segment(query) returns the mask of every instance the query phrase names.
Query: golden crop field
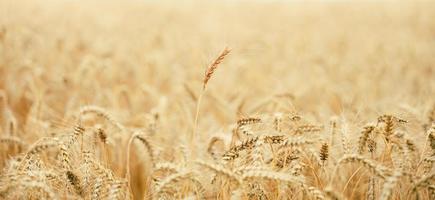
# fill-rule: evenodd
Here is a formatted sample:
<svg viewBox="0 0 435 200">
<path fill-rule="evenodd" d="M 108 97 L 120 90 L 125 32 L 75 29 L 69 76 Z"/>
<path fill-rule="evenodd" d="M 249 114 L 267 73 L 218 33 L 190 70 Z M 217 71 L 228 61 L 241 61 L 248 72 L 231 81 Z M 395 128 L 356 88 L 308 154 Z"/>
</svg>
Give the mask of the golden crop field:
<svg viewBox="0 0 435 200">
<path fill-rule="evenodd" d="M 338 200 L 369 199 L 396 200 L 435 199 L 435 1 L 272 1 L 260 0 L 218 1 L 182 0 L 178 1 L 128 0 L 0 0 L 0 199 L 187 199 L 273 200 L 278 199 Z"/>
</svg>

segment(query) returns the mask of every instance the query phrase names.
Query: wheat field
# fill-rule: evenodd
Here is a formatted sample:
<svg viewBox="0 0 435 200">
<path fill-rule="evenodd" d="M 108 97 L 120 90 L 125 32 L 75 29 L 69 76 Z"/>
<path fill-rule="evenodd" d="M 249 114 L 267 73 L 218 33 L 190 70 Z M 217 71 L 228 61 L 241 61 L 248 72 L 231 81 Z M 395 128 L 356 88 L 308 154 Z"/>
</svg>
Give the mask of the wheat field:
<svg viewBox="0 0 435 200">
<path fill-rule="evenodd" d="M 0 199 L 249 199 L 306 199 L 311 200 L 332 199 L 337 200 L 352 199 L 435 199 L 435 1 L 207 1 L 93 0 L 87 1 L 65 0 L 0 0 Z"/>
</svg>

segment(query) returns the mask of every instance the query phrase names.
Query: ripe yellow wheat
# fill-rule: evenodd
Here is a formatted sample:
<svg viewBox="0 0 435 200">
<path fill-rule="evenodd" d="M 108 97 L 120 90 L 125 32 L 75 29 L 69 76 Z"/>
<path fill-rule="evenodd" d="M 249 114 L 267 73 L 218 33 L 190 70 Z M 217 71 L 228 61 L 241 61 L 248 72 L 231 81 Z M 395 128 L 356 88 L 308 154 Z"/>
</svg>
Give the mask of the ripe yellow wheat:
<svg viewBox="0 0 435 200">
<path fill-rule="evenodd" d="M 435 199 L 435 17 L 435 2 L 371 2 L 225 1 L 183 1 L 97 0 L 85 1 L 55 0 L 0 0 L 0 199 L 312 199 Z"/>
</svg>

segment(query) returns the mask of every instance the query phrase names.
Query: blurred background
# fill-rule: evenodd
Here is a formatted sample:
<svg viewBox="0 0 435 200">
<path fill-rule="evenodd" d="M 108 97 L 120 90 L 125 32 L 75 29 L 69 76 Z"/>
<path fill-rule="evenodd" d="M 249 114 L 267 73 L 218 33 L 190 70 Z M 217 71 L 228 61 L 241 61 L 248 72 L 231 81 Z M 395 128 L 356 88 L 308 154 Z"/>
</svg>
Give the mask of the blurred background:
<svg viewBox="0 0 435 200">
<path fill-rule="evenodd" d="M 44 104 L 50 105 L 54 115 L 63 117 L 67 109 L 89 104 L 95 104 L 112 108 L 128 115 L 150 111 L 164 97 L 174 105 L 188 105 L 193 108 L 195 102 L 178 97 L 192 95 L 200 91 L 202 78 L 205 68 L 224 47 L 230 47 L 232 52 L 209 84 L 210 97 L 215 99 L 205 101 L 219 108 L 209 116 L 223 124 L 234 121 L 239 113 L 261 112 L 254 109 L 256 104 L 275 95 L 291 98 L 291 105 L 286 101 L 283 106 L 272 109 L 303 111 L 318 119 L 340 114 L 365 112 L 367 117 L 399 108 L 418 113 L 428 109 L 432 104 L 435 89 L 435 3 L 431 1 L 255 1 L 153 1 L 131 0 L 127 1 L 25 0 L 0 0 L 0 88 L 6 92 L 18 111 L 23 110 L 23 96 L 30 89 L 33 94 L 26 101 L 33 102 L 33 95 L 37 93 Z M 114 100 L 109 96 L 115 96 L 120 99 Z"/>
</svg>

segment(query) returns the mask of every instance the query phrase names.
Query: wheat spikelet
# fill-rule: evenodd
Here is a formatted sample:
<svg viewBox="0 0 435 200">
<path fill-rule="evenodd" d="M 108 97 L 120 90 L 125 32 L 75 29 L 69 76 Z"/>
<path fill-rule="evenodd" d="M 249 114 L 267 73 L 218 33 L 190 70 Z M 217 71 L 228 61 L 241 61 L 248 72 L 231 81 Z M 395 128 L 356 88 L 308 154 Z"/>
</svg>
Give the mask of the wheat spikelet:
<svg viewBox="0 0 435 200">
<path fill-rule="evenodd" d="M 67 146 L 62 142 L 60 143 L 59 144 L 60 153 L 61 161 L 61 166 L 65 171 L 71 170 L 71 166 L 70 155 Z"/>
<path fill-rule="evenodd" d="M 301 146 L 311 144 L 315 142 L 313 140 L 305 139 L 305 137 L 291 137 L 289 138 L 282 143 L 281 146 Z"/>
<path fill-rule="evenodd" d="M 393 116 L 391 115 L 386 115 L 386 114 L 378 117 L 378 123 L 383 123 L 384 125 L 383 133 L 388 141 L 389 140 L 389 136 L 393 134 L 394 130 L 395 127 L 397 122 L 402 123 L 406 123 L 407 121 Z"/>
<path fill-rule="evenodd" d="M 282 117 L 283 119 L 282 115 L 284 114 L 280 113 L 275 113 L 273 119 L 273 124 L 274 130 L 280 133 L 282 130 L 281 126 L 282 122 Z M 298 130 L 302 131 L 302 133 L 304 128 L 302 128 L 298 127 Z"/>
<path fill-rule="evenodd" d="M 242 182 L 241 178 L 238 177 L 238 175 L 227 169 L 222 166 L 220 166 L 215 164 L 204 162 L 199 160 L 195 162 L 209 169 L 220 175 L 222 175 L 230 179 L 236 181 L 240 186 Z"/>
<path fill-rule="evenodd" d="M 226 56 L 229 54 L 230 50 L 226 47 L 219 56 L 215 59 L 213 63 L 208 66 L 205 72 L 202 91 L 198 98 L 197 97 L 196 111 L 194 120 L 193 129 L 190 135 L 190 141 L 194 141 L 197 134 L 198 122 L 200 110 L 201 102 L 202 98 L 205 93 L 205 90 L 208 82 L 216 69 Z"/>
<path fill-rule="evenodd" d="M 426 174 L 430 172 L 432 170 L 433 164 L 435 161 L 435 156 L 430 156 L 432 157 L 428 157 L 424 158 L 422 162 L 423 162 L 423 166 L 424 168 L 423 173 Z"/>
<path fill-rule="evenodd" d="M 264 143 L 273 144 L 280 144 L 286 140 L 284 139 L 288 138 L 284 135 L 263 135 L 262 138 L 263 136 L 263 141 Z"/>
<path fill-rule="evenodd" d="M 37 182 L 33 182 L 34 181 L 30 182 L 21 182 L 20 185 L 21 186 L 23 187 L 24 191 L 28 190 L 37 189 L 37 190 L 42 192 L 47 199 L 57 199 L 55 194 L 51 188 L 50 188 L 45 184 Z"/>
<path fill-rule="evenodd" d="M 289 121 L 297 122 L 301 120 L 303 118 L 301 116 L 297 115 L 290 115 L 287 117 L 291 120 Z"/>
<path fill-rule="evenodd" d="M 397 183 L 399 179 L 402 175 L 401 171 L 394 171 L 392 175 L 386 178 L 380 197 L 381 200 L 387 200 L 391 199 L 392 195 L 393 189 Z"/>
<path fill-rule="evenodd" d="M 243 174 L 245 171 L 260 170 L 266 171 L 270 169 L 266 166 L 260 166 L 246 165 L 242 165 L 238 167 L 233 169 L 234 172 L 239 175 Z"/>
<path fill-rule="evenodd" d="M 375 140 L 371 138 L 370 137 L 367 141 L 367 144 L 368 150 L 371 154 L 372 153 L 376 152 L 377 144 Z"/>
<path fill-rule="evenodd" d="M 93 161 L 91 161 L 91 169 L 94 171 L 95 175 L 94 181 L 92 186 L 92 190 L 91 199 L 99 199 L 103 193 L 107 192 L 108 189 L 109 191 L 109 184 L 107 184 L 115 181 L 115 180 L 111 171 L 105 168 L 98 163 Z"/>
<path fill-rule="evenodd" d="M 239 157 L 239 152 L 231 151 L 227 151 L 229 152 L 224 153 L 222 157 L 222 159 L 226 161 L 230 161 L 235 159 Z"/>
<path fill-rule="evenodd" d="M 5 174 L 2 174 L 0 177 L 0 196 L 6 196 L 9 192 L 11 188 L 16 186 L 17 182 L 21 181 L 25 181 L 27 182 L 32 181 L 31 177 L 26 174 L 28 173 L 18 171 L 14 172 Z"/>
<path fill-rule="evenodd" d="M 190 149 L 186 146 L 185 142 L 181 142 L 179 145 L 179 147 L 183 157 L 183 160 L 185 163 L 188 162 L 189 158 L 191 158 L 191 154 L 192 156 Z"/>
<path fill-rule="evenodd" d="M 117 121 L 103 108 L 97 106 L 91 105 L 87 106 L 85 106 L 81 108 L 80 109 L 80 113 L 79 115 L 81 116 L 85 115 L 89 113 L 93 113 L 105 119 L 111 124 L 116 127 L 119 131 L 123 132 L 125 129 L 125 128 L 122 124 Z"/>
<path fill-rule="evenodd" d="M 179 166 L 173 163 L 167 162 L 160 162 L 156 163 L 156 164 L 154 168 L 154 171 L 158 171 L 162 170 L 169 171 L 178 172 L 182 171 L 182 168 Z"/>
<path fill-rule="evenodd" d="M 93 186 L 92 187 L 92 191 L 91 200 L 96 200 L 100 198 L 102 191 L 104 186 L 103 186 L 105 183 L 102 178 L 97 177 L 95 180 L 95 182 Z"/>
<path fill-rule="evenodd" d="M 20 163 L 18 167 L 18 170 L 21 171 L 25 169 L 28 165 L 32 157 L 39 153 L 40 153 L 49 148 L 58 145 L 50 138 L 42 138 L 33 145 L 29 149 Z"/>
<path fill-rule="evenodd" d="M 3 144 L 7 144 L 12 145 L 13 148 L 18 147 L 18 152 L 21 152 L 26 146 L 27 148 L 27 143 L 23 141 L 23 140 L 17 137 L 11 136 L 7 136 L 3 137 L 0 137 L 0 146 L 3 142 Z"/>
<path fill-rule="evenodd" d="M 359 139 L 358 146 L 358 152 L 361 154 L 363 154 L 368 140 L 370 135 L 373 131 L 375 128 L 375 126 L 373 125 L 368 125 L 364 127 L 362 133 L 361 131 L 361 135 Z"/>
<path fill-rule="evenodd" d="M 238 120 L 237 121 L 237 126 L 240 127 L 247 125 L 259 123 L 262 121 L 260 120 L 262 119 L 253 117 L 250 117 L 246 118 L 242 118 Z"/>
<path fill-rule="evenodd" d="M 432 151 L 432 155 L 435 155 L 435 123 L 433 123 L 431 127 L 428 131 L 427 136 L 428 134 L 428 140 Z"/>
<path fill-rule="evenodd" d="M 57 199 L 55 194 L 53 190 L 46 184 L 36 179 L 38 177 L 32 177 L 25 174 L 16 174 L 12 175 L 9 175 L 9 181 L 13 181 L 5 185 L 5 187 L 1 186 L 0 189 L 0 197 L 7 199 L 10 199 L 10 196 L 9 196 L 13 189 L 17 189 L 23 192 L 17 192 L 12 194 L 15 198 L 22 199 L 29 199 L 28 192 L 35 190 L 39 192 L 32 194 L 32 196 L 37 196 L 44 199 Z"/>
<path fill-rule="evenodd" d="M 276 172 L 272 171 L 256 170 L 248 170 L 244 172 L 242 176 L 243 181 L 247 180 L 248 179 L 264 179 L 275 180 L 288 183 L 291 184 L 297 185 L 301 185 L 303 182 L 303 181 L 296 177 L 289 175 L 285 173 Z"/>
<path fill-rule="evenodd" d="M 378 122 L 382 122 L 386 124 L 389 124 L 397 122 L 402 123 L 406 123 L 409 121 L 393 116 L 394 115 L 385 114 L 378 117 Z M 391 126 L 390 124 L 389 126 Z"/>
<path fill-rule="evenodd" d="M 409 151 L 413 152 L 417 152 L 417 145 L 410 139 L 406 139 L 406 146 Z"/>
<path fill-rule="evenodd" d="M 325 163 L 321 160 L 320 159 L 319 153 L 315 151 L 315 150 L 311 148 L 307 148 L 306 150 L 299 151 L 302 153 L 303 151 L 305 158 L 306 158 L 310 160 L 311 164 L 313 164 L 317 166 L 324 166 Z"/>
<path fill-rule="evenodd" d="M 148 154 L 150 158 L 151 164 L 154 165 L 154 155 L 153 151 L 154 152 L 150 142 L 149 142 L 147 138 L 142 135 L 137 135 L 136 138 L 146 147 Z"/>
<path fill-rule="evenodd" d="M 157 197 L 161 194 L 159 193 L 164 193 L 166 188 L 171 187 L 171 183 L 177 182 L 183 179 L 189 178 L 191 176 L 191 172 L 183 171 L 175 174 L 173 174 L 169 176 L 162 180 L 156 188 L 155 192 L 156 192 Z"/>
<path fill-rule="evenodd" d="M 101 195 L 100 199 L 108 199 L 113 200 L 124 199 L 125 197 L 126 196 L 122 194 L 123 192 L 123 188 L 126 184 L 126 182 L 121 180 L 115 180 L 115 181 L 108 183 L 106 183 L 110 186 L 108 190 L 107 190 L 102 194 Z"/>
<path fill-rule="evenodd" d="M 347 137 L 348 131 L 348 125 L 345 120 L 346 119 L 342 118 L 342 130 L 340 131 L 341 133 L 341 142 L 344 154 L 348 154 L 352 151 L 350 151 L 350 147 L 349 142 Z"/>
<path fill-rule="evenodd" d="M 254 148 L 260 138 L 258 137 L 252 137 L 245 140 L 244 140 L 239 144 L 234 146 L 228 151 L 223 154 L 223 159 L 226 160 L 232 160 L 238 157 L 240 152 L 244 150 L 246 150 Z"/>
<path fill-rule="evenodd" d="M 329 152 L 329 150 L 328 143 L 323 143 L 320 149 L 320 151 L 319 155 L 320 159 L 322 162 L 324 164 L 328 158 Z"/>
<path fill-rule="evenodd" d="M 251 199 L 267 199 L 266 192 L 264 188 L 260 183 L 255 182 L 253 183 L 249 183 L 247 187 L 249 188 L 249 191 L 247 193 L 248 198 Z"/>
<path fill-rule="evenodd" d="M 107 142 L 107 137 L 108 137 L 106 133 L 102 128 L 98 128 L 96 132 L 95 133 L 99 140 L 104 144 L 108 143 Z"/>
<path fill-rule="evenodd" d="M 92 160 L 92 156 L 90 151 L 84 151 L 82 152 L 83 158 L 81 161 L 80 165 L 83 166 L 84 175 L 83 178 L 83 185 L 89 185 L 91 177 L 91 170 L 93 162 Z"/>
<path fill-rule="evenodd" d="M 254 136 L 254 133 L 250 127 L 246 126 L 240 126 L 242 127 L 238 127 L 234 129 L 234 133 L 237 134 L 239 133 L 239 131 L 245 135 L 245 136 L 252 137 Z"/>
<path fill-rule="evenodd" d="M 98 162 L 92 159 L 90 159 L 86 161 L 85 162 L 89 163 L 87 164 L 92 171 L 95 172 L 95 176 L 96 176 L 103 179 L 100 181 L 108 182 L 112 182 L 114 179 L 112 172 L 103 166 Z"/>
<path fill-rule="evenodd" d="M 74 125 L 73 135 L 78 136 L 76 137 L 81 136 L 84 134 L 85 130 L 84 126 L 83 128 L 82 126 L 79 122 L 75 127 Z"/>
<path fill-rule="evenodd" d="M 262 142 L 260 139 L 257 143 L 257 146 L 252 147 L 254 148 L 247 149 L 246 154 L 243 158 L 245 159 L 243 161 L 244 165 L 250 165 L 256 167 L 261 166 L 263 163 L 264 162 L 263 157 L 263 153 L 261 148 L 260 147 Z"/>
<path fill-rule="evenodd" d="M 147 139 L 138 132 L 135 132 L 130 138 L 127 145 L 127 149 L 126 164 L 127 164 L 126 168 L 127 168 L 126 172 L 125 177 L 127 180 L 127 185 L 130 189 L 130 187 L 129 183 L 131 182 L 130 163 L 130 157 L 131 147 L 133 143 L 133 141 L 137 138 L 147 149 L 149 156 L 150 156 L 151 164 L 154 165 L 154 156 L 152 148 L 150 144 Z"/>
<path fill-rule="evenodd" d="M 308 124 L 304 125 L 300 125 L 296 128 L 295 133 L 298 134 L 310 133 L 322 131 L 321 130 L 324 128 L 321 126 L 314 125 Z"/>
<path fill-rule="evenodd" d="M 380 164 L 378 164 L 369 159 L 368 159 L 356 154 L 349 154 L 351 155 L 346 155 L 341 158 L 338 162 L 337 166 L 342 163 L 352 163 L 356 162 L 361 164 L 371 171 L 371 172 L 380 177 L 384 179 L 390 174 L 391 174 L 390 170 L 384 166 L 383 166 Z"/>
<path fill-rule="evenodd" d="M 18 137 L 12 136 L 6 136 L 4 137 L 0 137 L 0 143 L 2 143 L 14 145 L 19 145 L 21 147 L 25 147 L 27 145 L 25 141 L 24 141 Z"/>
<path fill-rule="evenodd" d="M 404 170 L 405 160 L 405 153 L 403 147 L 397 144 L 393 143 L 391 149 L 391 156 L 394 167 L 394 168 L 399 170 L 402 171 Z"/>
<path fill-rule="evenodd" d="M 297 163 L 290 167 L 292 168 L 289 169 L 289 173 L 294 176 L 301 176 L 304 168 L 298 161 Z"/>
<path fill-rule="evenodd" d="M 413 140 L 407 137 L 405 137 L 404 140 L 404 148 L 405 158 L 407 162 L 407 166 L 405 167 L 415 168 L 417 165 L 417 160 L 419 152 L 416 144 Z"/>
<path fill-rule="evenodd" d="M 32 155 L 37 154 L 55 145 L 56 145 L 57 141 L 56 143 L 55 140 L 51 138 L 42 138 L 29 148 L 28 152 L 27 152 L 25 157 L 29 157 Z"/>
<path fill-rule="evenodd" d="M 82 189 L 79 177 L 76 175 L 71 171 L 66 171 L 66 175 L 69 182 L 74 188 L 76 192 L 76 193 L 83 197 L 83 189 Z"/>
<path fill-rule="evenodd" d="M 230 52 L 231 50 L 227 48 L 225 48 L 219 55 L 207 68 L 204 76 L 203 85 L 203 89 L 204 91 L 206 87 L 208 82 L 219 65 Z"/>
<path fill-rule="evenodd" d="M 310 194 L 315 198 L 313 199 L 319 200 L 323 200 L 325 198 L 322 192 L 323 191 L 321 191 L 314 187 L 310 186 L 305 186 L 305 187 L 309 194 Z"/>
<path fill-rule="evenodd" d="M 376 178 L 374 177 L 370 177 L 368 185 L 368 187 L 366 195 L 366 199 L 369 200 L 375 200 L 376 198 L 376 190 L 375 192 L 376 186 Z"/>
</svg>

